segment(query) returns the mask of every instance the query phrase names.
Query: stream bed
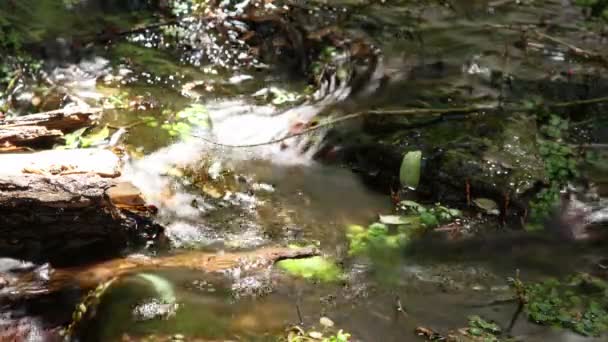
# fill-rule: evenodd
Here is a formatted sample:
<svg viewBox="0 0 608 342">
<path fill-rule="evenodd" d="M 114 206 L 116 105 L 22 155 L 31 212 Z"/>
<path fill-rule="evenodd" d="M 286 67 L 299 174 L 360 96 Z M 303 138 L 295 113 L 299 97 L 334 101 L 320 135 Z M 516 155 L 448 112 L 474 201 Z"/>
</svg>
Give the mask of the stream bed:
<svg viewBox="0 0 608 342">
<path fill-rule="evenodd" d="M 306 135 L 266 144 L 303 129 L 301 125 L 330 116 L 378 108 L 448 105 L 519 105 L 538 98 L 554 102 L 605 95 L 608 91 L 605 67 L 571 58 L 561 45 L 521 50 L 513 45 L 522 33 L 497 28 L 504 24 L 544 22 L 562 37 L 602 53 L 608 52 L 607 38 L 573 27 L 584 20 L 581 9 L 566 1 L 455 1 L 428 5 L 390 1 L 361 9 L 350 1 L 334 1 L 333 6 L 347 6 L 350 15 L 339 23 L 355 41 L 362 38 L 380 52 L 349 78 L 331 77 L 316 88 L 283 63 L 252 60 L 233 45 L 234 52 L 222 49 L 211 36 L 204 35 L 205 26 L 183 14 L 177 17 L 182 26 L 167 26 L 125 34 L 81 49 L 59 44 L 99 31 L 111 24 L 120 27 L 123 22 L 152 23 L 164 21 L 153 15 L 125 15 L 148 2 L 89 1 L 66 10 L 49 10 L 44 27 L 50 27 L 47 50 L 46 73 L 54 84 L 41 94 L 34 85 L 23 84 L 21 101 L 28 104 L 33 96 L 51 98 L 54 91 L 105 109 L 101 125 L 89 132 L 87 146 L 103 145 L 116 136 L 128 156 L 121 178 L 140 188 L 146 201 L 158 209 L 157 222 L 165 228 L 165 247 L 151 245 L 124 253 L 150 258 L 200 251 L 219 254 L 277 245 L 315 246 L 340 268 L 340 277 L 331 281 L 298 278 L 272 266 L 258 270 L 239 268 L 216 274 L 184 268 L 161 268 L 121 277 L 104 292 L 92 315 L 79 324 L 73 339 L 79 341 L 275 341 L 292 325 L 333 332 L 318 322 L 324 316 L 357 341 L 419 341 L 416 328 L 423 327 L 444 333 L 467 325 L 467 317 L 477 314 L 522 341 L 606 341 L 606 337 L 585 337 L 567 330 L 534 324 L 518 314 L 518 302 L 506 300 L 514 296 L 507 279 L 519 274 L 524 281 L 536 281 L 587 270 L 607 253 L 605 247 L 520 242 L 504 243 L 490 239 L 460 247 L 424 240 L 407 250 L 377 258 L 350 254 L 348 226 L 367 226 L 378 221 L 378 215 L 393 214 L 395 177 L 399 168 L 390 158 L 410 150 L 422 150 L 425 156 L 489 141 L 495 135 L 516 133 L 524 141 L 529 126 L 515 126 L 505 133 L 496 125 L 525 122 L 488 115 L 467 121 L 447 120 L 426 128 L 423 117 L 381 119 L 373 123 L 355 119 L 333 130 L 321 129 L 309 140 Z M 65 289 L 56 294 L 27 302 L 0 319 L 0 327 L 15 317 L 35 320 L 41 328 L 65 324 L 85 293 L 77 289 Z M 483 162 L 524 172 L 516 188 L 526 188 L 540 167 L 515 142 L 492 151 Z M 450 174 L 458 190 L 446 189 L 445 201 L 464 196 L 464 180 Z M 23 341 L 45 341 L 44 334 L 31 327 Z M 12 269 L 11 259 L 0 259 L 0 271 Z M 497 221 L 491 215 L 486 224 L 494 233 Z M 394 149 L 387 156 L 375 143 Z M 497 171 L 496 182 L 516 182 L 510 178 L 505 181 Z M 475 228 L 484 227 L 485 219 L 475 220 Z M 82 23 L 89 15 L 96 28 Z M 605 132 L 590 132 L 604 140 Z M 426 191 L 439 194 L 432 185 Z M 110 24 L 98 19 L 111 17 Z"/>
</svg>

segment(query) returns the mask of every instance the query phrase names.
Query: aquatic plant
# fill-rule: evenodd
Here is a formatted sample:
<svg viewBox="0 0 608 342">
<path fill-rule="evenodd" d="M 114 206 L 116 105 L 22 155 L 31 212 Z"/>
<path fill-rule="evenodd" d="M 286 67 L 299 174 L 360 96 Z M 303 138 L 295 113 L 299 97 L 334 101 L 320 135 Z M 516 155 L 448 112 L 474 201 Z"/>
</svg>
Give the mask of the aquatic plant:
<svg viewBox="0 0 608 342">
<path fill-rule="evenodd" d="M 72 316 L 72 320 L 68 326 L 63 330 L 61 331 L 61 335 L 64 336 L 65 340 L 70 340 L 73 335 L 86 314 L 95 311 L 100 302 L 102 297 L 118 278 L 114 277 L 100 284 L 94 289 L 87 293 L 80 303 L 77 304 Z"/>
<path fill-rule="evenodd" d="M 467 328 L 463 329 L 463 333 L 464 335 L 476 338 L 478 340 L 486 342 L 499 342 L 500 340 L 498 336 L 500 335 L 502 331 L 500 327 L 495 323 L 487 321 L 479 316 L 475 315 L 468 318 L 469 322 Z"/>
<path fill-rule="evenodd" d="M 424 231 L 452 221 L 462 216 L 462 211 L 446 207 L 438 203 L 431 206 L 425 206 L 413 201 L 405 200 L 398 204 L 398 215 L 379 215 L 379 222 L 373 223 L 366 228 L 359 225 L 348 225 L 346 235 L 349 242 L 349 255 L 377 254 L 381 251 L 392 250 L 397 250 L 406 245 L 409 240 L 415 235 L 424 232 Z"/>
<path fill-rule="evenodd" d="M 308 279 L 326 282 L 331 282 L 339 280 L 343 278 L 342 270 L 332 261 L 324 257 L 318 256 L 299 259 L 289 259 L 278 261 L 276 266 L 290 274 Z"/>
<path fill-rule="evenodd" d="M 586 336 L 598 336 L 608 331 L 608 285 L 605 281 L 587 274 L 582 273 L 568 278 L 562 281 L 551 279 L 542 282 L 526 284 L 525 289 L 526 301 L 525 310 L 530 320 L 536 323 L 564 328 Z"/>
<path fill-rule="evenodd" d="M 94 129 L 92 133 L 91 130 L 88 126 L 77 130 L 71 133 L 64 135 L 65 144 L 61 146 L 57 146 L 56 149 L 66 149 L 85 148 L 95 146 L 104 142 L 110 135 L 110 131 L 108 126 L 104 125 L 99 129 Z"/>
<path fill-rule="evenodd" d="M 532 224 L 527 227 L 530 231 L 539 227 L 538 224 L 547 218 L 558 203 L 560 190 L 570 181 L 579 176 L 578 166 L 579 162 L 574 150 L 565 140 L 570 125 L 568 120 L 554 114 L 548 116 L 544 123 L 540 128 L 540 135 L 538 139 L 539 151 L 545 165 L 545 170 L 548 182 L 548 186 L 539 192 L 530 204 L 530 220 Z"/>
<path fill-rule="evenodd" d="M 191 133 L 193 129 L 207 129 L 211 127 L 211 122 L 206 107 L 200 104 L 193 104 L 177 112 L 172 118 L 160 124 L 158 118 L 151 116 L 146 116 L 140 117 L 148 127 L 159 127 L 173 137 L 184 139 L 191 137 Z M 165 111 L 166 114 L 170 114 L 170 112 Z"/>
<path fill-rule="evenodd" d="M 417 335 L 425 338 L 430 341 L 472 342 L 505 342 L 514 341 L 512 338 L 502 338 L 502 329 L 496 323 L 488 321 L 477 315 L 468 317 L 468 323 L 467 327 L 453 330 L 444 335 L 431 329 L 424 327 L 418 327 L 415 331 Z"/>
</svg>

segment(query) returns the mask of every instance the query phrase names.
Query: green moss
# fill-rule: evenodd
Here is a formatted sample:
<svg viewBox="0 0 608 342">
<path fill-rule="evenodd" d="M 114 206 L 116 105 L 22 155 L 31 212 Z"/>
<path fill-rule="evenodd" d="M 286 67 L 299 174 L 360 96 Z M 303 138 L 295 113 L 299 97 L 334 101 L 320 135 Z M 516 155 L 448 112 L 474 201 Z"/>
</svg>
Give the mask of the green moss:
<svg viewBox="0 0 608 342">
<path fill-rule="evenodd" d="M 312 280 L 318 280 L 326 282 L 331 282 L 339 280 L 342 278 L 342 271 L 334 262 L 326 258 L 319 256 L 300 259 L 290 259 L 279 261 L 277 264 L 278 267 L 290 274 Z"/>
</svg>

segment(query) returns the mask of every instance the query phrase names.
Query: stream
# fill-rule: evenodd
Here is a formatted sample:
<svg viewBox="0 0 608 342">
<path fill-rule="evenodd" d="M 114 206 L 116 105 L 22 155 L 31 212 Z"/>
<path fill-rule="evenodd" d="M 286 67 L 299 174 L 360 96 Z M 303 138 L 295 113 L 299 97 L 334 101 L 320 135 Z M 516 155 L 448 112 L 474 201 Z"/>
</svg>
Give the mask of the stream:
<svg viewBox="0 0 608 342">
<path fill-rule="evenodd" d="M 97 143 L 102 147 L 115 137 L 128 155 L 121 178 L 140 188 L 146 201 L 159 210 L 155 220 L 165 227 L 166 246 L 159 248 L 153 244 L 131 250 L 125 254 L 153 258 L 199 251 L 219 254 L 278 245 L 314 245 L 328 258 L 336 261 L 343 275 L 338 281 L 326 282 L 294 277 L 273 266 L 261 270 L 236 269 L 216 274 L 184 268 L 163 268 L 125 276 L 108 287 L 93 316 L 80 323 L 73 341 L 274 341 L 292 324 L 324 330 L 318 319 L 325 317 L 352 335 L 354 341 L 419 341 L 414 331 L 421 326 L 444 332 L 467 325 L 467 317 L 477 314 L 507 330 L 517 309 L 516 301 L 492 302 L 514 296 L 506 281 L 518 271 L 524 281 L 564 276 L 588 268 L 590 261 L 606 256 L 605 247 L 549 244 L 471 245 L 465 248 L 450 248 L 433 241 L 380 261 L 349 254 L 348 225 L 367 226 L 393 211 L 392 192 L 398 167 L 383 149 L 366 149 L 378 139 L 394 143 L 403 152 L 420 148 L 426 156 L 468 144 L 461 136 L 491 135 L 497 117 L 477 118 L 468 123 L 450 119 L 433 126 L 416 126 L 424 117 L 378 119 L 376 127 L 363 120 L 352 120 L 332 129 L 323 127 L 313 134 L 282 140 L 312 121 L 370 109 L 446 105 L 519 105 L 529 100 L 529 93 L 553 102 L 605 95 L 608 90 L 605 67 L 574 59 L 559 45 L 549 45 L 525 51 L 512 46 L 522 33 L 496 28 L 503 24 L 545 22 L 563 38 L 608 54 L 608 37 L 574 29 L 584 14 L 569 1 L 450 1 L 450 5 L 392 2 L 359 8 L 356 1 L 332 1 L 333 6 L 347 6 L 350 16 L 322 11 L 317 20 L 339 20 L 354 43 L 361 39 L 376 50 L 358 60 L 354 53 L 335 63 L 335 70 L 314 86 L 288 64 L 297 57 L 278 54 L 274 61 L 248 56 L 249 50 L 230 40 L 222 43 L 203 33 L 210 28 L 183 13 L 178 18 L 179 23 L 122 35 L 105 42 L 66 47 L 64 43 L 101 31 L 110 24 L 99 18 L 112 18 L 111 24 L 164 22 L 156 14 L 132 11 L 146 7 L 146 1 L 86 1 L 67 10 L 48 10 L 48 17 L 32 26 L 49 28 L 43 68 L 54 86 L 43 95 L 33 84 L 21 84 L 21 102 L 28 104 L 34 95 L 49 98 L 56 91 L 93 106 L 105 106 L 102 122 L 92 133 L 109 130 Z M 84 293 L 78 288 L 71 288 L 27 301 L 0 315 L 0 329 L 20 319 L 31 324 L 22 335 L 24 341 L 45 341 L 45 329 L 67 323 Z M 508 332 L 522 341 L 606 341 L 606 337 L 585 337 L 566 330 L 537 325 L 520 316 Z M 0 272 L 45 267 L 0 258 Z M 514 162 L 498 152 L 487 162 L 506 165 Z M 584 86 L 594 70 L 593 87 Z M 524 150 L 516 165 L 527 158 Z"/>
</svg>

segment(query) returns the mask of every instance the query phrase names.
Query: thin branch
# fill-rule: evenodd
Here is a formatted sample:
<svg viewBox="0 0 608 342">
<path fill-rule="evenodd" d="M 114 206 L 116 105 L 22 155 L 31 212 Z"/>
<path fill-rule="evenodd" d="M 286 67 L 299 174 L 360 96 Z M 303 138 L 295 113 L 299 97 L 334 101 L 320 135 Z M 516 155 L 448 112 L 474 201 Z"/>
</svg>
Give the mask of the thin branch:
<svg viewBox="0 0 608 342">
<path fill-rule="evenodd" d="M 412 108 L 385 110 L 375 110 L 358 112 L 346 115 L 308 128 L 296 133 L 293 133 L 283 137 L 259 143 L 238 145 L 222 144 L 201 136 L 193 135 L 193 136 L 211 144 L 222 147 L 237 148 L 250 148 L 280 143 L 292 138 L 308 134 L 326 127 L 333 126 L 340 123 L 358 118 L 368 115 L 417 115 L 424 114 L 428 115 L 435 114 L 447 115 L 462 114 L 468 114 L 490 109 L 495 110 L 495 107 L 481 107 L 441 108 Z"/>
<path fill-rule="evenodd" d="M 601 97 L 582 100 L 569 101 L 553 103 L 554 104 L 549 104 L 548 107 L 555 108 L 571 107 L 581 105 L 586 105 L 604 103 L 608 102 L 608 96 L 604 97 Z"/>
<path fill-rule="evenodd" d="M 149 30 L 157 29 L 162 27 L 174 25 L 178 25 L 180 23 L 176 20 L 172 20 L 164 22 L 155 23 L 145 26 L 137 28 L 115 32 L 106 32 L 96 33 L 87 37 L 83 38 L 84 42 L 90 43 L 99 42 L 106 42 L 111 40 L 117 38 L 139 33 L 143 33 Z"/>
<path fill-rule="evenodd" d="M 608 58 L 598 52 L 584 49 L 567 42 L 561 39 L 552 36 L 543 32 L 541 32 L 533 27 L 525 26 L 524 27 L 511 25 L 487 25 L 488 27 L 498 29 L 504 29 L 514 31 L 518 31 L 524 34 L 531 34 L 537 37 L 537 38 L 546 40 L 558 45 L 565 47 L 568 51 L 572 55 L 590 60 L 594 60 L 602 63 L 608 66 Z M 543 47 L 542 45 L 539 47 Z"/>
<path fill-rule="evenodd" d="M 340 123 L 370 115 L 440 115 L 441 119 L 460 114 L 468 114 L 484 112 L 497 112 L 501 111 L 520 112 L 528 112 L 537 110 L 537 107 L 520 107 L 504 108 L 497 106 L 471 106 L 469 107 L 443 108 L 422 108 L 382 109 L 358 112 L 342 116 L 313 126 L 298 132 L 264 142 L 249 144 L 236 145 L 220 143 L 205 137 L 197 135 L 192 136 L 216 146 L 230 148 L 250 148 L 270 145 L 283 142 L 289 139 L 297 137 L 311 133 L 327 127 L 333 126 Z M 546 107 L 553 108 L 560 108 L 603 103 L 608 102 L 608 97 L 603 97 L 565 102 L 558 102 L 546 105 Z"/>
</svg>

